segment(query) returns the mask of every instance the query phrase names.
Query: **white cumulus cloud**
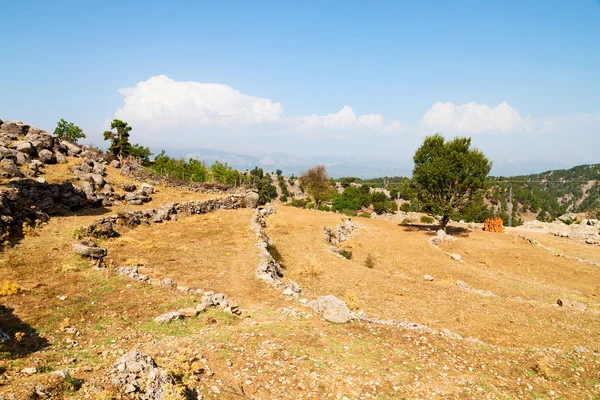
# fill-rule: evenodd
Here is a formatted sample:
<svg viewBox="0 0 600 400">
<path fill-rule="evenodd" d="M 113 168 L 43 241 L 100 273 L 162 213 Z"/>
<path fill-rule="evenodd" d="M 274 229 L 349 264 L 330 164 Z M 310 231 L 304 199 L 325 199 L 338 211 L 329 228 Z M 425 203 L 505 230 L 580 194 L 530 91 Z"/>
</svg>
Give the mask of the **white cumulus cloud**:
<svg viewBox="0 0 600 400">
<path fill-rule="evenodd" d="M 341 110 L 336 113 L 321 115 L 301 116 L 301 122 L 300 129 L 309 129 L 322 128 L 330 130 L 353 129 L 381 129 L 385 128 L 392 129 L 400 129 L 400 124 L 394 121 L 387 125 L 383 116 L 379 114 L 366 114 L 357 116 L 352 108 L 348 106 L 344 106 Z"/>
<path fill-rule="evenodd" d="M 422 116 L 420 123 L 422 129 L 429 131 L 436 131 L 452 133 L 466 133 L 470 134 L 485 133 L 503 133 L 514 132 L 520 129 L 530 130 L 528 121 L 521 118 L 518 111 L 507 103 L 503 102 L 494 107 L 473 102 L 461 105 L 456 105 L 450 102 L 445 103 L 437 102 Z"/>
<path fill-rule="evenodd" d="M 116 111 L 115 117 L 126 121 L 133 125 L 140 125 L 157 129 L 169 126 L 226 125 L 272 123 L 280 120 L 283 113 L 282 105 L 267 98 L 262 98 L 246 95 L 227 85 L 195 82 L 177 82 L 163 75 L 159 75 L 138 83 L 135 87 L 119 89 L 119 92 L 125 96 L 123 107 Z"/>
</svg>

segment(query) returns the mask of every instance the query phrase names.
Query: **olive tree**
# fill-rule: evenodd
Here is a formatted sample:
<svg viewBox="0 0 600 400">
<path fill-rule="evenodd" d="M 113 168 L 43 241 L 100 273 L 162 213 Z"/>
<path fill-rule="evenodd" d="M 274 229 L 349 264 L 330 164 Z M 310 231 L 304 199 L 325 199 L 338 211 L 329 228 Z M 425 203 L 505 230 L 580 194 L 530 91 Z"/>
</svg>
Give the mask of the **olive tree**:
<svg viewBox="0 0 600 400">
<path fill-rule="evenodd" d="M 439 133 L 426 138 L 424 142 L 414 155 L 413 181 L 417 190 L 417 196 L 423 210 L 440 221 L 441 229 L 445 230 L 450 219 L 466 207 L 471 205 L 482 190 L 486 188 L 488 175 L 491 169 L 492 164 L 482 152 L 475 148 L 471 148 L 471 138 L 457 137 L 450 141 L 446 141 Z"/>
<path fill-rule="evenodd" d="M 300 187 L 313 198 L 315 203 L 314 209 L 317 210 L 321 201 L 328 195 L 331 189 L 331 184 L 324 165 L 320 164 L 314 166 L 300 176 Z"/>
</svg>

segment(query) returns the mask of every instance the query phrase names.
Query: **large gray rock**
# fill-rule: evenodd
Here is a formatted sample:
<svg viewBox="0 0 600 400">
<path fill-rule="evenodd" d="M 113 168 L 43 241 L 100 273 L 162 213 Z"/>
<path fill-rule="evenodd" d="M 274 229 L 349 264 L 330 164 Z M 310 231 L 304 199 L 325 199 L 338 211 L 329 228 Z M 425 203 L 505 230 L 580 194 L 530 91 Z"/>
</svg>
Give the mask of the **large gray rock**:
<svg viewBox="0 0 600 400">
<path fill-rule="evenodd" d="M 120 358 L 114 363 L 110 372 L 111 378 L 111 383 L 122 392 L 135 398 L 150 400 L 161 400 L 169 398 L 176 398 L 171 390 L 175 385 L 174 379 L 149 356 L 142 353 L 137 350 L 132 350 Z"/>
<path fill-rule="evenodd" d="M 313 309 L 313 311 L 321 315 L 326 320 L 335 323 L 344 323 L 349 322 L 352 318 L 350 311 L 344 302 L 332 295 L 322 296 L 307 303 L 307 306 Z"/>
<path fill-rule="evenodd" d="M 50 150 L 54 147 L 54 139 L 52 136 L 45 133 L 42 133 L 38 135 L 34 135 L 28 134 L 25 138 L 31 141 L 35 148 L 39 151 L 43 149 Z"/>
<path fill-rule="evenodd" d="M 67 154 L 70 156 L 75 156 L 79 155 L 82 151 L 81 147 L 77 145 L 67 141 L 61 141 L 60 144 L 67 149 Z"/>
<path fill-rule="evenodd" d="M 74 250 L 77 254 L 95 259 L 99 259 L 104 258 L 107 254 L 107 248 L 94 247 L 86 245 L 81 243 L 78 243 L 73 245 Z"/>
<path fill-rule="evenodd" d="M 154 322 L 161 324 L 167 323 L 182 318 L 182 316 L 180 312 L 169 312 L 159 316 L 154 319 Z"/>
<path fill-rule="evenodd" d="M 65 164 L 69 162 L 68 161 L 64 154 L 60 152 L 55 152 L 55 155 L 57 163 L 61 164 Z"/>
<path fill-rule="evenodd" d="M 22 123 L 23 122 L 17 121 L 12 121 L 6 122 L 6 121 L 2 124 L 1 128 L 3 131 L 16 135 L 26 135 L 29 130 L 30 126 Z"/>
<path fill-rule="evenodd" d="M 0 177 L 5 178 L 11 178 L 16 177 L 21 178 L 25 176 L 20 170 L 15 162 L 11 159 L 2 159 L 0 162 Z"/>
<path fill-rule="evenodd" d="M 256 208 L 258 204 L 259 198 L 259 194 L 255 192 L 251 191 L 244 196 L 244 202 L 247 208 Z"/>
<path fill-rule="evenodd" d="M 15 149 L 20 152 L 32 155 L 36 153 L 36 149 L 35 148 L 30 142 L 25 142 L 25 141 L 17 144 Z"/>
<path fill-rule="evenodd" d="M 5 159 L 17 160 L 16 159 L 16 152 L 4 146 L 0 146 L 0 158 Z"/>
<path fill-rule="evenodd" d="M 38 152 L 38 156 L 39 160 L 43 162 L 45 164 L 53 164 L 57 162 L 55 154 L 51 151 L 47 149 L 43 149 Z"/>
</svg>

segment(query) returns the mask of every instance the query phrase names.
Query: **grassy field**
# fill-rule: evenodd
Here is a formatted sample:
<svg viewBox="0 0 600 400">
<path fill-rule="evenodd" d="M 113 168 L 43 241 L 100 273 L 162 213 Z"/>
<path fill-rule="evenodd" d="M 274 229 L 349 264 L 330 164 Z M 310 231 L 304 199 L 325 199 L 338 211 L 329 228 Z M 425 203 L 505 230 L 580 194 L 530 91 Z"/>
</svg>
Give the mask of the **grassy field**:
<svg viewBox="0 0 600 400">
<path fill-rule="evenodd" d="M 107 270 L 98 270 L 72 252 L 75 228 L 93 222 L 99 215 L 95 210 L 54 218 L 0 253 L 0 281 L 12 281 L 25 291 L 1 298 L 0 326 L 12 334 L 23 332 L 21 339 L 4 346 L 0 359 L 0 397 L 35 398 L 40 385 L 55 398 L 119 398 L 107 383 L 107 370 L 120 355 L 134 348 L 151 355 L 177 379 L 206 398 L 233 399 L 367 399 L 600 399 L 600 287 L 597 267 L 558 256 L 513 236 L 453 228 L 454 241 L 442 242 L 438 248 L 429 243 L 435 228 L 424 226 L 403 226 L 387 221 L 357 218 L 354 234 L 340 246 L 353 254 L 349 260 L 332 253 L 323 238 L 323 227 L 342 223 L 341 215 L 281 206 L 267 220 L 267 231 L 284 264 L 283 280 L 292 279 L 303 287 L 302 298 L 332 294 L 345 301 L 351 309 L 373 318 L 423 324 L 433 328 L 434 332 L 357 321 L 341 325 L 327 323 L 292 298 L 281 294 L 254 277 L 259 253 L 250 223 L 254 211 L 246 209 L 216 212 L 123 231 L 120 237 L 99 242 L 108 249 Z M 169 277 L 182 286 L 225 293 L 243 309 L 240 317 L 214 308 L 194 317 L 160 326 L 152 320 L 160 314 L 199 303 L 201 296 L 116 276 L 111 267 L 138 265 L 141 272 L 157 279 Z M 595 260 L 600 259 L 597 248 L 538 233 L 538 241 L 564 254 Z M 153 208 L 171 201 L 207 199 L 210 195 L 160 188 L 150 204 L 131 208 Z M 65 369 L 84 383 L 78 390 L 54 379 L 50 372 Z M 586 311 L 554 306 L 559 297 L 586 304 Z M 45 179 L 67 179 L 68 171 L 64 165 L 49 171 Z M 115 185 L 128 179 L 109 167 L 108 181 Z M 22 369 L 35 366 L 38 372 L 29 376 Z M 128 207 L 113 207 L 102 212 L 110 214 Z M 462 263 L 450 258 L 449 253 L 461 254 Z M 457 280 L 468 283 L 470 290 L 457 287 Z M 433 276 L 433 281 L 423 280 L 426 274 Z"/>
</svg>

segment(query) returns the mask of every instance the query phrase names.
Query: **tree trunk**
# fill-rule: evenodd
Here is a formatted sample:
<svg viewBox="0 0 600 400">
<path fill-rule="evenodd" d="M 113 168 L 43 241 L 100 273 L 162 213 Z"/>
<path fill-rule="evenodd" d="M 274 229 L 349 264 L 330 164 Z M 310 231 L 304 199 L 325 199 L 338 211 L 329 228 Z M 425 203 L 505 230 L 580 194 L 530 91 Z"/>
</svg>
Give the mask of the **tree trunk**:
<svg viewBox="0 0 600 400">
<path fill-rule="evenodd" d="M 441 229 L 445 232 L 446 232 L 448 223 L 449 223 L 450 219 L 448 216 L 443 216 L 440 222 L 440 229 Z"/>
</svg>

